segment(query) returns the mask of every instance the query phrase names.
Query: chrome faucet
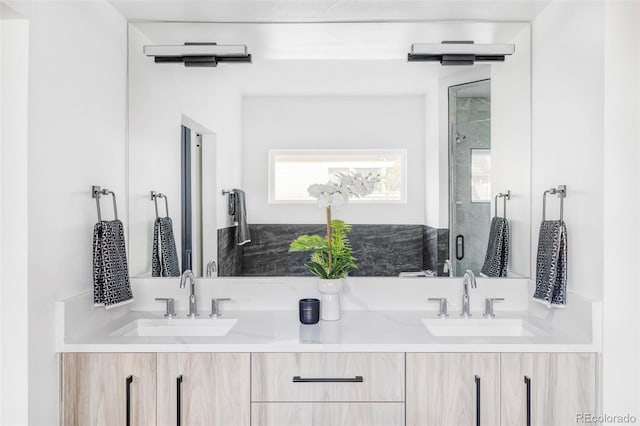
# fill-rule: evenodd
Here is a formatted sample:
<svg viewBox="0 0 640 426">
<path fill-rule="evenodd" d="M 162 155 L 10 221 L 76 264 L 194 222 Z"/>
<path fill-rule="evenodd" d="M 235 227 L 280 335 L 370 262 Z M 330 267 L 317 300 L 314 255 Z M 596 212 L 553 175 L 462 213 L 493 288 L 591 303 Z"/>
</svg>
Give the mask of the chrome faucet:
<svg viewBox="0 0 640 426">
<path fill-rule="evenodd" d="M 197 299 L 195 293 L 195 284 L 196 280 L 194 275 L 191 270 L 187 269 L 183 273 L 181 277 L 180 284 L 180 288 L 185 288 L 186 282 L 188 278 L 190 281 L 189 310 L 188 317 L 194 319 L 199 315 L 197 311 Z"/>
<path fill-rule="evenodd" d="M 471 270 L 466 270 L 463 279 L 462 309 L 460 315 L 461 317 L 466 318 L 471 316 L 470 310 L 469 297 L 469 283 L 473 289 L 477 287 L 475 276 Z"/>
<path fill-rule="evenodd" d="M 454 276 L 453 271 L 453 267 L 450 259 L 446 259 L 443 268 L 443 273 L 447 274 L 447 276 L 452 277 Z"/>
</svg>

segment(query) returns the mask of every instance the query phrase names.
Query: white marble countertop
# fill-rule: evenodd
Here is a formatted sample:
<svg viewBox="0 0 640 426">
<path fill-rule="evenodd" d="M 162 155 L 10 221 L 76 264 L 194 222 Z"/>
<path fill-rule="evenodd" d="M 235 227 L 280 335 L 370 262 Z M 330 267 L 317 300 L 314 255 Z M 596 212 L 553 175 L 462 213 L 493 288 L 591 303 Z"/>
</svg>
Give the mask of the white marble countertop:
<svg viewBox="0 0 640 426">
<path fill-rule="evenodd" d="M 538 330 L 538 335 L 525 337 L 445 337 L 432 335 L 422 323 L 422 319 L 436 319 L 437 304 L 427 302 L 428 297 L 447 297 L 449 301 L 450 320 L 458 318 L 462 281 L 435 279 L 421 280 L 377 278 L 349 279 L 349 285 L 342 297 L 343 307 L 342 318 L 338 321 L 322 321 L 314 325 L 303 325 L 298 321 L 297 300 L 306 297 L 318 297 L 314 279 L 287 278 L 198 280 L 197 292 L 201 317 L 192 321 L 209 321 L 208 312 L 211 297 L 232 297 L 225 305 L 224 318 L 239 320 L 225 337 L 116 336 L 111 334 L 137 319 L 163 319 L 162 305 L 154 297 L 176 297 L 177 318 L 185 318 L 187 291 L 179 289 L 178 279 L 148 280 L 133 280 L 134 303 L 109 310 L 93 307 L 91 290 L 58 302 L 56 306 L 56 352 L 601 352 L 601 304 L 572 294 L 566 309 L 550 310 L 539 304 L 531 302 L 532 289 L 526 280 L 496 280 L 478 279 L 478 286 L 471 295 L 472 318 L 477 321 L 493 321 L 482 317 L 484 297 L 505 297 L 506 301 L 496 305 L 496 319 L 521 318 Z"/>
<path fill-rule="evenodd" d="M 137 319 L 162 319 L 162 314 L 143 311 L 131 311 L 119 319 L 99 328 L 65 341 L 57 348 L 61 352 L 320 352 L 596 352 L 597 348 L 593 345 L 589 336 L 566 333 L 552 328 L 543 320 L 529 316 L 527 312 L 502 313 L 498 318 L 523 318 L 542 331 L 545 335 L 526 337 L 440 337 L 431 335 L 421 320 L 425 318 L 435 318 L 431 313 L 408 311 L 346 311 L 339 321 L 322 321 L 314 325 L 299 324 L 297 311 L 246 311 L 226 312 L 225 318 L 238 319 L 237 323 L 224 337 L 111 336 L 114 331 Z M 475 313 L 474 318 L 482 318 L 481 313 Z M 452 319 L 458 314 L 452 311 Z M 178 317 L 184 317 L 183 311 Z"/>
</svg>

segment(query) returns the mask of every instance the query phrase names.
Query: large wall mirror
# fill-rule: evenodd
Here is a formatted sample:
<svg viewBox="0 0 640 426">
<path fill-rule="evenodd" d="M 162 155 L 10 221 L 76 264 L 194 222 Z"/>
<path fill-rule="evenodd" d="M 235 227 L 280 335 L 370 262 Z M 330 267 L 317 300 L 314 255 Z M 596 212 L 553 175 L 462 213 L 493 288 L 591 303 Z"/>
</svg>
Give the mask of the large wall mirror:
<svg viewBox="0 0 640 426">
<path fill-rule="evenodd" d="M 351 276 L 397 276 L 402 272 L 432 271 L 435 276 L 459 276 L 467 269 L 490 276 L 525 277 L 530 276 L 530 26 L 525 23 L 413 23 L 257 24 L 171 23 L 130 23 L 129 30 L 129 234 L 130 272 L 133 277 L 174 276 L 188 268 L 201 276 L 259 276 L 308 275 L 303 265 L 308 254 L 288 252 L 289 243 L 299 235 L 324 232 L 324 211 L 305 194 L 308 183 L 322 183 L 333 174 L 348 170 L 379 174 L 384 178 L 371 197 L 353 200 L 333 214 L 354 226 L 350 236 L 359 268 Z M 443 40 L 474 40 L 478 43 L 513 43 L 516 51 L 503 62 L 459 66 L 406 62 L 412 43 L 437 43 Z M 189 68 L 177 63 L 157 63 L 142 53 L 144 45 L 170 45 L 201 41 L 247 45 L 254 63 L 220 64 L 214 68 Z M 506 203 L 509 257 L 503 271 L 484 269 L 495 216 L 503 217 Z M 159 267 L 156 260 L 170 245 L 159 243 L 158 232 L 166 232 L 166 216 L 170 217 L 176 252 L 174 269 Z M 233 212 L 237 197 L 234 190 L 243 190 L 249 242 L 241 241 Z"/>
</svg>

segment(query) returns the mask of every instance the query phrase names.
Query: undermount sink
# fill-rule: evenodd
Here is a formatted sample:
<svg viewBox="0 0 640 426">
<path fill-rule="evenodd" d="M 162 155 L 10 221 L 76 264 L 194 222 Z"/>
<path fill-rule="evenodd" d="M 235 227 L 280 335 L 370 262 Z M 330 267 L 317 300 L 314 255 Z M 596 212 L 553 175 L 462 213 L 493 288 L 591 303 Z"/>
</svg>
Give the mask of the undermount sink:
<svg viewBox="0 0 640 426">
<path fill-rule="evenodd" d="M 541 335 L 544 333 L 526 321 L 521 319 L 484 319 L 422 319 L 424 325 L 431 334 L 435 336 L 462 337 L 527 337 Z"/>
<path fill-rule="evenodd" d="M 237 319 L 174 319 L 138 319 L 117 330 L 110 335 L 115 336 L 156 336 L 179 337 L 185 336 L 194 337 L 218 337 L 227 335 L 228 333 L 238 321 Z"/>
</svg>

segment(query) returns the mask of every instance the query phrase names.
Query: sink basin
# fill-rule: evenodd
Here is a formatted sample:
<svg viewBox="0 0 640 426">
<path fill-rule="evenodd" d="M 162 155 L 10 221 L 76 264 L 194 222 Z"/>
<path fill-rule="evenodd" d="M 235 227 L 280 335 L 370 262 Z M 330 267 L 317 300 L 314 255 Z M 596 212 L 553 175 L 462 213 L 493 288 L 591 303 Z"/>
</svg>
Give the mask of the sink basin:
<svg viewBox="0 0 640 426">
<path fill-rule="evenodd" d="M 217 336 L 225 336 L 232 328 L 237 323 L 238 319 L 138 319 L 117 330 L 110 335 L 115 336 L 169 336 L 173 337 L 188 336 L 196 337 Z"/>
<path fill-rule="evenodd" d="M 476 336 L 491 337 L 521 337 L 534 336 L 544 334 L 540 330 L 530 324 L 526 321 L 521 319 L 486 319 L 423 319 L 422 322 L 430 333 L 435 336 L 464 337 L 472 337 Z"/>
</svg>

